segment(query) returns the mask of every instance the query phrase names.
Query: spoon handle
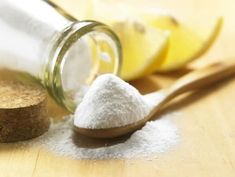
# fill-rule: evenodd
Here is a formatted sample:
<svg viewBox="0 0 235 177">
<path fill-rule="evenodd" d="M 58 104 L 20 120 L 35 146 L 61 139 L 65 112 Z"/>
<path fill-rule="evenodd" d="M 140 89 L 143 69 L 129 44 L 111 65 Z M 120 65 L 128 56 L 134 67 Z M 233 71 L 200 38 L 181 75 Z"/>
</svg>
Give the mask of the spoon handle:
<svg viewBox="0 0 235 177">
<path fill-rule="evenodd" d="M 215 63 L 206 67 L 192 72 L 184 76 L 177 81 L 172 86 L 167 89 L 167 100 L 170 100 L 175 97 L 183 93 L 190 91 L 207 86 L 232 75 L 233 74 L 235 74 L 235 60 L 232 60 L 228 61 Z"/>
</svg>

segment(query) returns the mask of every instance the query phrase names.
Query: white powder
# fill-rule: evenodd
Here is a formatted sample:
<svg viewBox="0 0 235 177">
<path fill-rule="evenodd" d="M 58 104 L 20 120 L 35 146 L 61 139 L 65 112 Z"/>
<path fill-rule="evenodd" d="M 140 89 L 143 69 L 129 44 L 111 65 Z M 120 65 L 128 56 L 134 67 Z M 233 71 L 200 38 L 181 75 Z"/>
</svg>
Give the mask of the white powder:
<svg viewBox="0 0 235 177">
<path fill-rule="evenodd" d="M 73 132 L 72 127 L 72 119 L 71 117 L 67 119 L 63 122 L 52 125 L 49 131 L 40 137 L 33 140 L 26 142 L 20 144 L 22 145 L 31 145 L 42 146 L 47 149 L 59 155 L 67 156 L 76 159 L 114 159 L 119 158 L 123 159 L 128 158 L 144 158 L 151 159 L 156 157 L 161 153 L 163 153 L 173 147 L 179 140 L 179 135 L 177 127 L 170 120 L 176 116 L 175 112 L 164 116 L 154 121 L 148 122 L 142 129 L 135 132 L 130 137 L 125 140 L 123 138 L 118 140 L 105 140 L 89 139 L 87 137 L 83 137 Z M 116 143 L 118 144 L 110 145 L 110 143 Z"/>
<path fill-rule="evenodd" d="M 138 91 L 132 86 L 114 75 L 110 74 L 105 74 L 100 76 L 95 80 L 80 104 L 76 110 L 74 124 L 79 127 L 85 128 L 89 128 L 93 129 L 117 127 L 127 125 L 138 121 L 142 119 L 149 114 L 152 107 L 148 103 Z"/>
</svg>

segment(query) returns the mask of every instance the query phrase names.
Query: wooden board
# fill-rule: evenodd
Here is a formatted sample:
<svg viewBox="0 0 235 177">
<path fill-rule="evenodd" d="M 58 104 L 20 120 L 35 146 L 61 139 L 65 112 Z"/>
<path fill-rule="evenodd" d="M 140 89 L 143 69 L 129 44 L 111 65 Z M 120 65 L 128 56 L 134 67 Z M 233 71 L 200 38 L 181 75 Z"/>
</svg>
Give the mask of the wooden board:
<svg viewBox="0 0 235 177">
<path fill-rule="evenodd" d="M 181 116 L 175 117 L 173 121 L 179 129 L 181 142 L 168 151 L 158 155 L 156 159 L 149 161 L 144 159 L 126 160 L 100 160 L 96 161 L 86 160 L 75 160 L 65 157 L 60 157 L 39 148 L 28 148 L 20 149 L 10 144 L 0 144 L 0 177 L 14 177 L 18 176 L 31 177 L 76 177 L 93 176 L 97 177 L 102 176 L 118 176 L 136 177 L 139 176 L 184 177 L 235 177 L 235 111 L 234 107 L 235 103 L 235 79 L 232 78 L 223 82 L 189 96 L 180 102 L 169 107 L 168 110 L 176 110 L 182 113 Z M 225 17 L 225 26 L 221 36 L 210 52 L 200 59 L 195 65 L 202 65 L 215 60 L 224 60 L 228 57 L 235 57 L 234 40 L 235 42 L 235 9 L 235 0 L 180 0 L 176 1 L 168 0 L 160 0 L 156 1 L 152 0 L 127 0 L 126 3 L 134 4 L 140 6 L 147 6 L 162 7 L 168 9 L 179 16 L 189 19 L 197 17 L 205 22 L 213 16 L 223 14 Z M 174 75 L 162 76 L 158 75 L 152 76 L 132 83 L 144 93 L 158 89 L 171 83 L 179 77 L 179 73 Z M 59 110 L 58 106 L 52 105 L 51 114 L 58 116 L 58 112 L 62 114 L 63 110 Z M 3 78 L 3 73 L 0 74 Z"/>
</svg>

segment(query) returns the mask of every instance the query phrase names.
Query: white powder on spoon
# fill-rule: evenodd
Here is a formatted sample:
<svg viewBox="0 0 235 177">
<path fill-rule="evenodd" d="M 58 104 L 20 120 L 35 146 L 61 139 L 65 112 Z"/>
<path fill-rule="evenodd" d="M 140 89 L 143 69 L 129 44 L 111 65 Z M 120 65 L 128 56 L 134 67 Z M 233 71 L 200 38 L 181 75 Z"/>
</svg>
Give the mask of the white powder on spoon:
<svg viewBox="0 0 235 177">
<path fill-rule="evenodd" d="M 105 74 L 98 77 L 93 83 L 75 112 L 75 116 L 74 123 L 77 127 L 94 129 L 109 128 L 122 126 L 134 123 L 146 117 L 149 113 L 152 107 L 148 103 L 138 91 L 134 87 L 122 80 L 116 76 L 111 74 Z"/>
</svg>

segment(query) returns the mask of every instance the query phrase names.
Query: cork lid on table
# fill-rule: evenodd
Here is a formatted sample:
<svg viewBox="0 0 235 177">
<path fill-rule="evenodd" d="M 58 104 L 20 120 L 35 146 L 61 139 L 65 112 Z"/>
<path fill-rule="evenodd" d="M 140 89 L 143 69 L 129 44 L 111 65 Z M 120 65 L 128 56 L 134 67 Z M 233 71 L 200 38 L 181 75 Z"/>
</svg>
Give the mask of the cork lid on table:
<svg viewBox="0 0 235 177">
<path fill-rule="evenodd" d="M 47 115 L 46 96 L 46 91 L 39 86 L 24 83 L 16 81 L 0 81 L 0 142 L 10 142 L 26 140 L 32 138 L 36 137 L 42 134 L 48 130 L 50 122 Z"/>
</svg>

